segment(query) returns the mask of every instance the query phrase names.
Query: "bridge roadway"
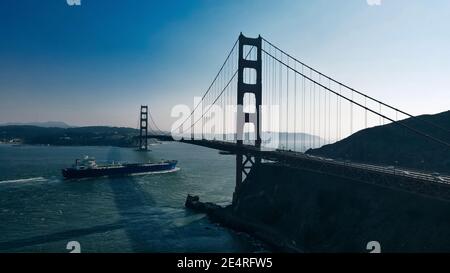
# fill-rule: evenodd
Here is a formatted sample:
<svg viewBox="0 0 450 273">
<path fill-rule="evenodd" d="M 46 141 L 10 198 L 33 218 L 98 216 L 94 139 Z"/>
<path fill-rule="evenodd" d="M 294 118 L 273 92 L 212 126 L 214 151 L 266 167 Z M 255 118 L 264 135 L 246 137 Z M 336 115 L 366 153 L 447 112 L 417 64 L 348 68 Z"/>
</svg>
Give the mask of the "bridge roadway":
<svg viewBox="0 0 450 273">
<path fill-rule="evenodd" d="M 174 140 L 170 134 L 148 134 L 147 138 L 149 139 L 153 138 L 161 141 L 174 141 Z M 135 137 L 137 138 L 140 136 Z"/>
<path fill-rule="evenodd" d="M 202 146 L 228 152 L 232 154 L 241 153 L 262 158 L 269 161 L 277 162 L 286 166 L 318 173 L 326 174 L 377 185 L 428 195 L 443 199 L 450 200 L 450 176 L 437 173 L 431 173 L 391 166 L 385 166 L 345 161 L 310 155 L 298 152 L 260 149 L 249 145 L 239 145 L 230 142 L 203 140 L 181 140 L 181 142 Z"/>
</svg>

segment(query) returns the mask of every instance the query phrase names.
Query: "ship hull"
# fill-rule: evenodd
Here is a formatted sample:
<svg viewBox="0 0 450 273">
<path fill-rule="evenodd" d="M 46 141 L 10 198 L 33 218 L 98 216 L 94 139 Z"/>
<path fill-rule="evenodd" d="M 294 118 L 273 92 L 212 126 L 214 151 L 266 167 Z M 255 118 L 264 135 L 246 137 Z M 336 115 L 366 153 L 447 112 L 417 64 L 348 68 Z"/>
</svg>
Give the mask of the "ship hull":
<svg viewBox="0 0 450 273">
<path fill-rule="evenodd" d="M 175 161 L 166 162 L 155 164 L 128 164 L 112 166 L 101 167 L 89 169 L 85 169 L 67 168 L 62 170 L 62 174 L 64 178 L 69 179 L 74 179 L 87 178 L 109 176 L 123 176 L 135 174 L 153 173 L 169 171 L 175 170 L 177 162 Z"/>
</svg>

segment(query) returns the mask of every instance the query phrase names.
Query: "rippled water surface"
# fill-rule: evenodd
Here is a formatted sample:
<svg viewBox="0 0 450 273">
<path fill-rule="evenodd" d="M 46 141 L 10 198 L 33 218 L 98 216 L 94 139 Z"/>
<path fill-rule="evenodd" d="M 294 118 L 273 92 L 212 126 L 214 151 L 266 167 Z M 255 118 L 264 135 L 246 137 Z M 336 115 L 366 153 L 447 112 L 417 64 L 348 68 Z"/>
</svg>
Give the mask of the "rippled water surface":
<svg viewBox="0 0 450 273">
<path fill-rule="evenodd" d="M 0 252 L 68 252 L 65 247 L 69 241 L 78 241 L 81 245 L 81 252 L 250 252 L 263 250 L 260 244 L 244 234 L 239 234 L 211 223 L 204 215 L 191 212 L 184 209 L 184 201 L 188 193 L 197 194 L 203 200 L 225 204 L 231 201 L 234 182 L 234 156 L 220 155 L 217 151 L 180 143 L 164 143 L 151 147 L 151 152 L 139 152 L 128 148 L 106 147 L 82 147 L 22 146 L 0 145 Z M 113 161 L 145 162 L 149 160 L 176 159 L 181 170 L 172 173 L 143 175 L 114 178 L 103 178 L 74 181 L 66 181 L 61 178 L 60 170 L 71 165 L 75 159 L 84 155 L 94 156 L 99 161 Z"/>
</svg>

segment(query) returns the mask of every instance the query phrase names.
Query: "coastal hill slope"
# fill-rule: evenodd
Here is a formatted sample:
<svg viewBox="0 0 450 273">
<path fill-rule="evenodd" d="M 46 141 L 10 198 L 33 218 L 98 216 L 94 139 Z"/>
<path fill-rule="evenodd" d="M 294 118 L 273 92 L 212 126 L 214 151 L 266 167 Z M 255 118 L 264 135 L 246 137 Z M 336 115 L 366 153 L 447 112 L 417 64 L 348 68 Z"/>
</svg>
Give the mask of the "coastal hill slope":
<svg viewBox="0 0 450 273">
<path fill-rule="evenodd" d="M 391 123 L 386 125 L 374 127 L 362 130 L 342 140 L 332 144 L 326 145 L 320 148 L 307 150 L 307 154 L 343 160 L 376 164 L 398 166 L 422 170 L 439 171 L 450 173 L 450 149 L 443 145 L 430 140 L 396 124 Z M 432 136 L 450 143 L 450 111 L 448 111 L 432 115 L 422 115 L 417 118 L 434 124 L 444 129 L 438 128 L 427 123 L 414 118 L 410 118 L 400 121 L 406 125 L 426 133 Z"/>
<path fill-rule="evenodd" d="M 135 137 L 140 133 L 137 129 L 118 127 L 96 126 L 80 127 L 62 128 L 52 127 L 48 128 L 36 126 L 24 125 L 11 125 L 7 126 L 0 126 L 0 142 L 9 143 L 37 144 L 50 145 L 78 145 L 101 146 L 115 146 L 128 147 L 135 146 Z"/>
</svg>

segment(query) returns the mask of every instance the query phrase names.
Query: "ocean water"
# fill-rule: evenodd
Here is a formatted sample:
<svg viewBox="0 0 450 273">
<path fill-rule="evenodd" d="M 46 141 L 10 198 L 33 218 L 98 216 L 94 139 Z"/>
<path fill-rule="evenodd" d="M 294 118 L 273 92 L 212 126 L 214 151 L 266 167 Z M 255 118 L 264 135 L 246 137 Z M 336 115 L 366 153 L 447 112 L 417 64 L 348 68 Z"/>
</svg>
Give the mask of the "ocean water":
<svg viewBox="0 0 450 273">
<path fill-rule="evenodd" d="M 70 252 L 66 248 L 69 241 L 78 241 L 81 247 L 81 252 L 255 252 L 264 251 L 264 246 L 247 235 L 230 230 L 210 222 L 205 215 L 192 212 L 184 208 L 184 202 L 188 193 L 201 196 L 201 200 L 225 204 L 230 203 L 234 185 L 234 157 L 229 155 L 220 155 L 218 151 L 181 143 L 168 142 L 150 147 L 151 152 L 139 152 L 129 148 L 107 147 L 85 147 L 23 146 L 0 145 L 0 252 Z M 63 180 L 60 173 L 62 168 L 70 166 L 75 159 L 85 155 L 94 156 L 98 162 L 109 161 L 145 162 L 149 160 L 177 159 L 180 170 L 171 173 L 142 175 L 114 178 L 102 178 L 73 181 Z"/>
</svg>

